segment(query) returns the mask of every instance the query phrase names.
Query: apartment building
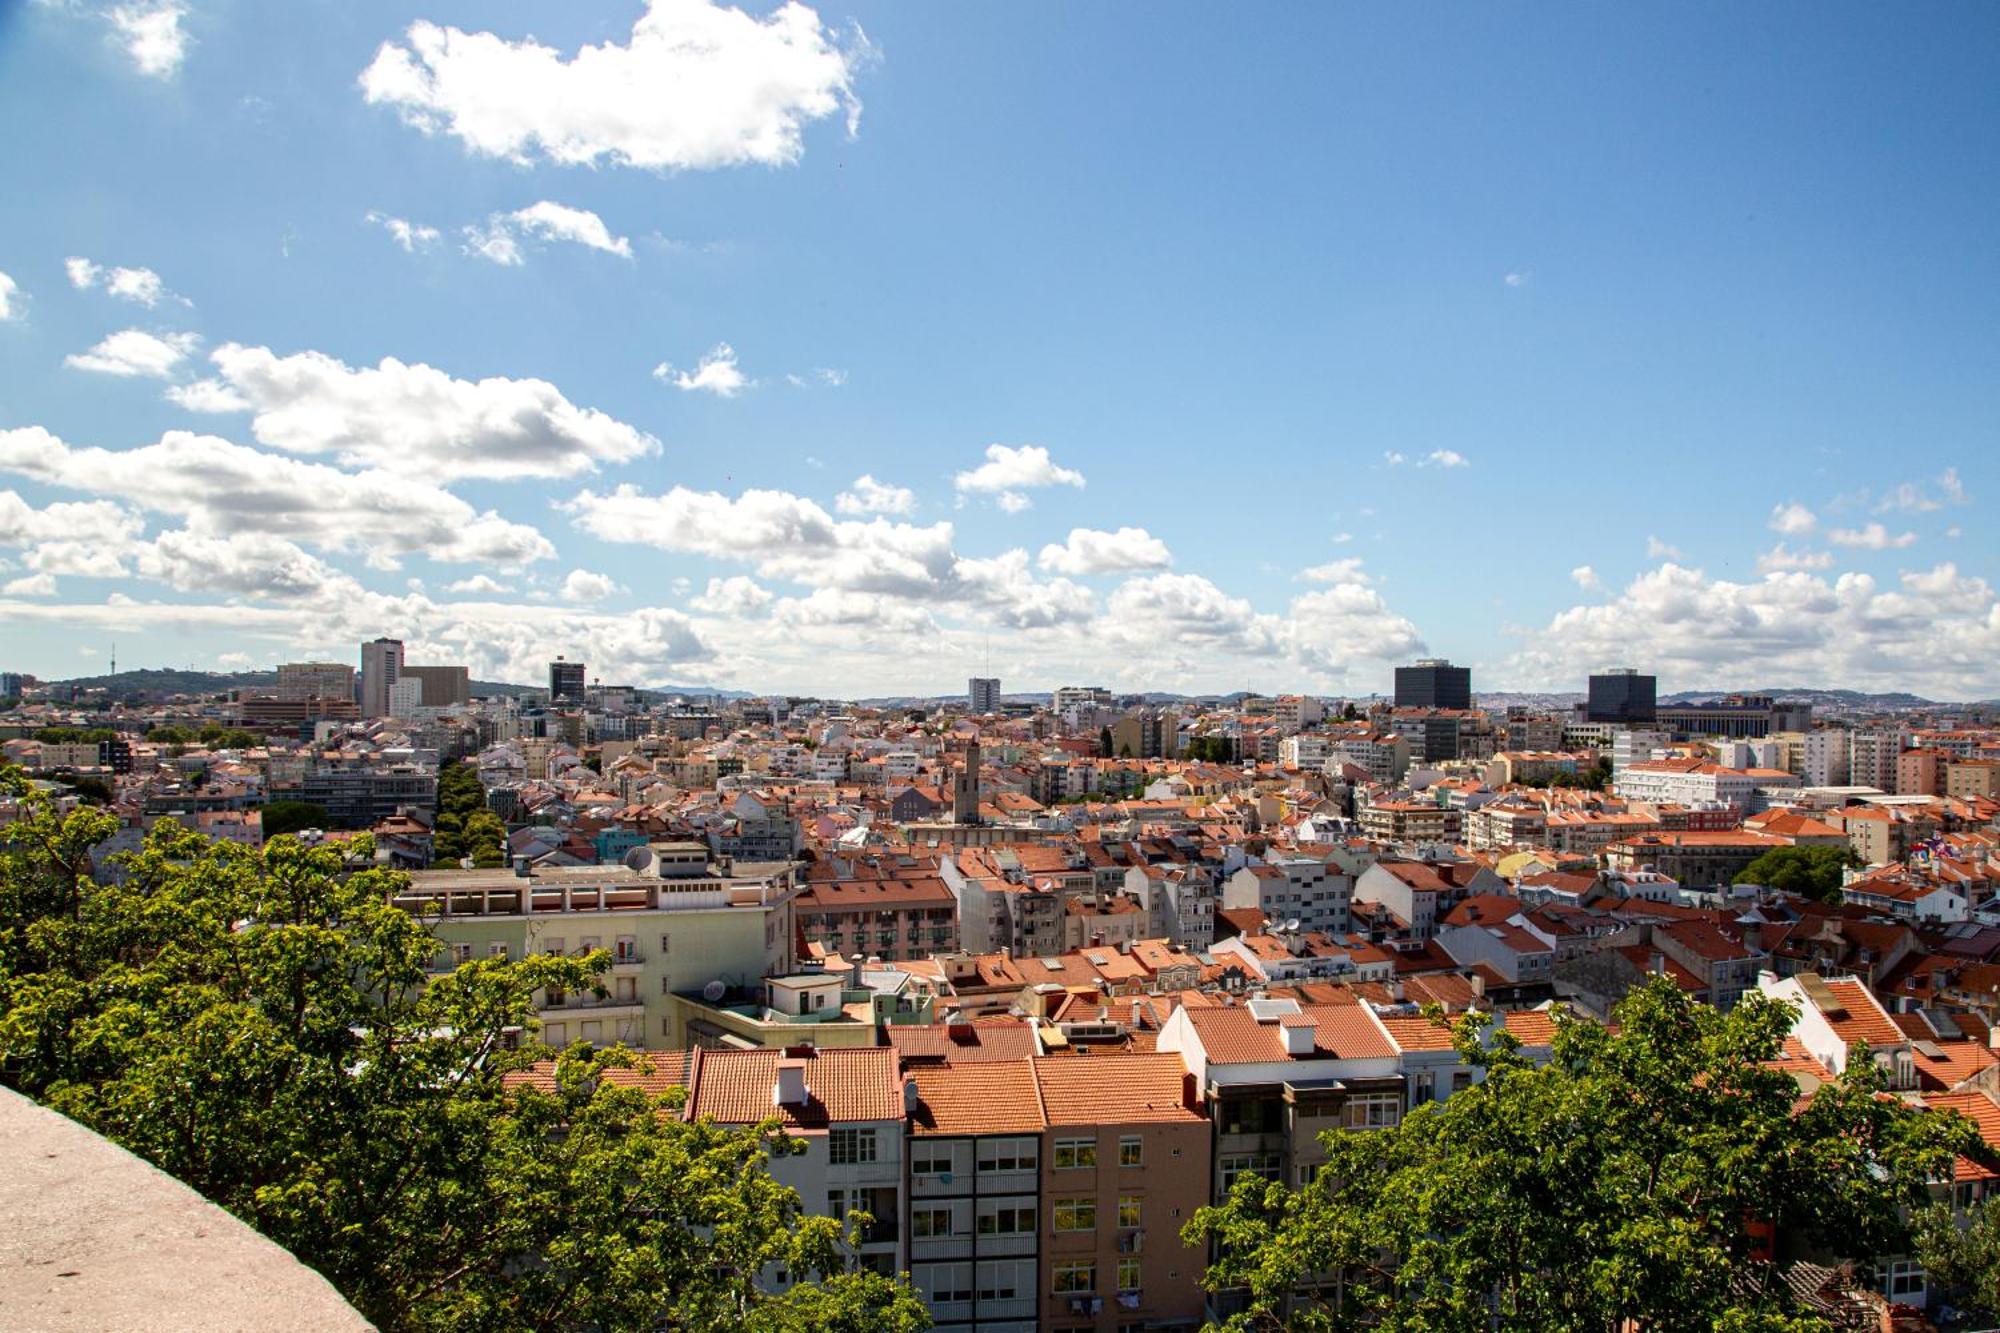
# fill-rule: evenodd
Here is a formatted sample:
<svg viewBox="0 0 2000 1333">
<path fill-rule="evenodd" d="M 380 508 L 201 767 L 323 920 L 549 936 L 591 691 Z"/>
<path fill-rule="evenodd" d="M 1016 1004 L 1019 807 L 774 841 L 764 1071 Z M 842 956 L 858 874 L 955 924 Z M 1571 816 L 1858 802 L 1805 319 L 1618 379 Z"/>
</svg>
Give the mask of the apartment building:
<svg viewBox="0 0 2000 1333">
<path fill-rule="evenodd" d="M 1337 866 L 1317 858 L 1274 854 L 1268 863 L 1246 866 L 1224 881 L 1220 904 L 1226 908 L 1250 907 L 1262 911 L 1267 919 L 1279 923 L 1298 921 L 1300 930 L 1345 933 L 1351 925 L 1350 902 L 1354 881 Z"/>
<path fill-rule="evenodd" d="M 575 1040 L 656 1048 L 716 1043 L 723 1034 L 702 1028 L 699 1008 L 678 1003 L 677 992 L 699 993 L 715 983 L 727 997 L 761 995 L 763 978 L 792 971 L 796 889 L 790 871 L 742 878 L 719 873 L 700 844 L 662 844 L 633 852 L 620 865 L 549 868 L 522 874 L 507 870 L 437 870 L 413 872 L 394 904 L 424 918 L 441 942 L 440 971 L 477 957 L 612 952 L 612 964 L 597 993 L 543 992 L 535 1004 L 545 1042 L 556 1047 Z"/>
<path fill-rule="evenodd" d="M 860 956 L 892 961 L 930 958 L 933 954 L 955 952 L 959 947 L 957 899 L 941 878 L 934 874 L 902 877 L 880 876 L 811 881 L 802 888 L 793 905 L 802 938 L 843 956 Z"/>
<path fill-rule="evenodd" d="M 1655 871 L 1689 888 L 1716 888 L 1732 883 L 1735 875 L 1768 850 L 1788 844 L 1785 839 L 1746 831 L 1655 832 L 1610 843 L 1603 851 L 1607 869 L 1618 872 Z"/>
</svg>

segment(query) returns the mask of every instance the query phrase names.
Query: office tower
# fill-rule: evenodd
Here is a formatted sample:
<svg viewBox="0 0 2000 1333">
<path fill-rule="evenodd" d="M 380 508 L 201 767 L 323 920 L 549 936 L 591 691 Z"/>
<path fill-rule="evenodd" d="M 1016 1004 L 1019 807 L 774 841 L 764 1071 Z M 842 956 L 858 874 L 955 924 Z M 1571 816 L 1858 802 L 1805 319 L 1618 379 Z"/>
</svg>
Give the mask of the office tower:
<svg viewBox="0 0 2000 1333">
<path fill-rule="evenodd" d="M 405 664 L 402 668 L 402 676 L 421 680 L 423 707 L 446 707 L 468 703 L 471 698 L 469 684 L 469 668 L 459 665 L 423 665 Z"/>
<path fill-rule="evenodd" d="M 1639 674 L 1634 668 L 1612 668 L 1589 676 L 1586 712 L 1586 721 L 1633 725 L 1650 723 L 1656 720 L 1656 676 Z"/>
<path fill-rule="evenodd" d="M 368 718 L 386 716 L 391 714 L 393 686 L 401 676 L 404 653 L 403 641 L 383 637 L 362 645 L 362 683 L 361 714 Z"/>
<path fill-rule="evenodd" d="M 1470 668 L 1454 666 L 1444 659 L 1423 659 L 1410 666 L 1395 668 L 1394 703 L 1397 708 L 1414 707 L 1465 709 L 1471 708 Z"/>
<path fill-rule="evenodd" d="M 567 702 L 580 705 L 584 702 L 586 688 L 585 679 L 587 666 L 582 662 L 570 662 L 559 656 L 549 667 L 550 691 L 550 703 Z"/>
<path fill-rule="evenodd" d="M 300 701 L 317 699 L 354 702 L 354 667 L 345 664 L 321 662 L 281 663 L 277 668 L 276 698 L 287 701 Z"/>
<path fill-rule="evenodd" d="M 974 677 L 968 681 L 968 707 L 971 712 L 977 714 L 994 713 L 1000 711 L 1000 682 L 998 678 Z"/>
</svg>

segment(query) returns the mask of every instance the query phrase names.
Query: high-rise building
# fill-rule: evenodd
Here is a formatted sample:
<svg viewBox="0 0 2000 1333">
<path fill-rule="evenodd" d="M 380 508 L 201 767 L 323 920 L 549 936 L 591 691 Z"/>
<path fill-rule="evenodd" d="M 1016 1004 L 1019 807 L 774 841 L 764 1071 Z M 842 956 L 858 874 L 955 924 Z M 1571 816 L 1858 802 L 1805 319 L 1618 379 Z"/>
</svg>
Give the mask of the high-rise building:
<svg viewBox="0 0 2000 1333">
<path fill-rule="evenodd" d="M 277 681 L 274 697 L 284 701 L 325 700 L 354 701 L 354 667 L 345 664 L 323 662 L 281 663 L 277 668 Z"/>
<path fill-rule="evenodd" d="M 974 677 L 968 681 L 968 707 L 971 712 L 977 714 L 988 714 L 1000 711 L 1000 682 L 998 678 Z"/>
<path fill-rule="evenodd" d="M 549 689 L 551 702 L 569 702 L 580 704 L 584 702 L 586 690 L 586 664 L 582 662 L 570 662 L 559 656 L 549 667 Z"/>
<path fill-rule="evenodd" d="M 461 665 L 418 665 L 406 664 L 402 667 L 401 676 L 422 680 L 422 702 L 425 707 L 446 707 L 465 704 L 470 701 L 469 668 Z"/>
<path fill-rule="evenodd" d="M 400 640 L 383 637 L 362 645 L 362 670 L 361 713 L 364 718 L 387 716 L 392 712 L 392 690 L 402 673 L 404 646 Z"/>
<path fill-rule="evenodd" d="M 962 825 L 979 823 L 981 748 L 976 740 L 968 744 L 962 768 L 954 774 L 952 790 L 953 822 Z"/>
<path fill-rule="evenodd" d="M 1395 668 L 1394 705 L 1399 708 L 1412 707 L 1466 709 L 1471 708 L 1470 668 L 1455 666 L 1445 659 L 1423 659 L 1410 666 Z"/>
<path fill-rule="evenodd" d="M 1589 676 L 1586 710 L 1586 721 L 1633 725 L 1652 723 L 1656 717 L 1656 676 L 1639 674 L 1634 668 L 1612 668 Z"/>
</svg>

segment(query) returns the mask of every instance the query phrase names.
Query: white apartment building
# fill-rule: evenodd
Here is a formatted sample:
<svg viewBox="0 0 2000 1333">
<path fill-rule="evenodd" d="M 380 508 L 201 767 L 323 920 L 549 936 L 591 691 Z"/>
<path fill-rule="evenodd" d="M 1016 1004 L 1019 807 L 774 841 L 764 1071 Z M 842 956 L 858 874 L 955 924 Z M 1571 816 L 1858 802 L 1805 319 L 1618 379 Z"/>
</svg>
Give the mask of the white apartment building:
<svg viewBox="0 0 2000 1333">
<path fill-rule="evenodd" d="M 1798 777 L 1784 770 L 1765 768 L 1732 768 L 1697 760 L 1660 760 L 1634 763 L 1613 783 L 1618 794 L 1630 800 L 1691 806 L 1723 804 L 1742 812 L 1757 809 L 1759 788 L 1797 788 L 1803 785 Z"/>
</svg>

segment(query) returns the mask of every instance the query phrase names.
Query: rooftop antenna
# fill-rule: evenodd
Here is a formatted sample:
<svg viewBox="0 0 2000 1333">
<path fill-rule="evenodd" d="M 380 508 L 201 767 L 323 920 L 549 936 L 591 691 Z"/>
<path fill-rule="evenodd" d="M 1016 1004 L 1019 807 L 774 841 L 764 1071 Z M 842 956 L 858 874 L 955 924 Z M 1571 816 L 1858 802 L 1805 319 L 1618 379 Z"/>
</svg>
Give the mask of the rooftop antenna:
<svg viewBox="0 0 2000 1333">
<path fill-rule="evenodd" d="M 117 673 L 115 640 L 112 644 L 109 663 L 110 673 L 114 677 Z"/>
</svg>

